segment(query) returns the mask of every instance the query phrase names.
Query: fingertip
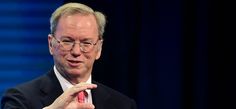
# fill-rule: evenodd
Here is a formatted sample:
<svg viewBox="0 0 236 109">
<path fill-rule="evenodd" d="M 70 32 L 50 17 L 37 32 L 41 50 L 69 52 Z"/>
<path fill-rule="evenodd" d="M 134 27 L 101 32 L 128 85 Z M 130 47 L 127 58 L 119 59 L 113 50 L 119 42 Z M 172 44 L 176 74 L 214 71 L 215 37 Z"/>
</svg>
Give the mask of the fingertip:
<svg viewBox="0 0 236 109">
<path fill-rule="evenodd" d="M 87 108 L 91 109 L 95 109 L 95 106 L 93 104 L 89 103 L 79 103 L 80 106 L 78 107 L 86 108 L 87 109 Z"/>
<path fill-rule="evenodd" d="M 95 106 L 93 104 L 89 104 L 89 108 L 95 109 Z"/>
<path fill-rule="evenodd" d="M 93 84 L 96 89 L 97 85 L 98 84 Z"/>
<path fill-rule="evenodd" d="M 97 86 L 88 86 L 87 89 L 92 89 L 97 88 Z"/>
<path fill-rule="evenodd" d="M 93 105 L 92 104 L 91 108 L 95 109 L 95 106 Z"/>
</svg>

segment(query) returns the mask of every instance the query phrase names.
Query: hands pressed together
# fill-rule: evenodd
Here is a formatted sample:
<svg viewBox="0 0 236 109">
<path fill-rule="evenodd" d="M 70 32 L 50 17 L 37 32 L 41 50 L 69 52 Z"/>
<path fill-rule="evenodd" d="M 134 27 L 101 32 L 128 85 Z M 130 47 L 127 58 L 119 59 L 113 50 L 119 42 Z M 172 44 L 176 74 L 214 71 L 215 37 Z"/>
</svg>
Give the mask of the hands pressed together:
<svg viewBox="0 0 236 109">
<path fill-rule="evenodd" d="M 62 94 L 50 105 L 42 109 L 93 109 L 96 107 L 93 104 L 89 103 L 79 103 L 77 99 L 77 93 L 78 93 L 87 89 L 92 89 L 97 88 L 97 85 L 96 84 L 80 83 L 72 87 L 67 90 Z"/>
</svg>

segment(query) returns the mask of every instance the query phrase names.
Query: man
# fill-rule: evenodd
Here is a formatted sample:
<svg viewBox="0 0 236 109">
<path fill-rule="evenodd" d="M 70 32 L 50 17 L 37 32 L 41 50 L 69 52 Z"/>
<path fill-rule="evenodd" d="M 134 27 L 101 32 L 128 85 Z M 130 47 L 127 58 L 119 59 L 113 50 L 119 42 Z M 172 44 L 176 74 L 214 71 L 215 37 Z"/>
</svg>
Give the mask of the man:
<svg viewBox="0 0 236 109">
<path fill-rule="evenodd" d="M 99 59 L 102 50 L 103 38 L 102 38 L 106 21 L 105 16 L 100 12 L 94 11 L 89 7 L 85 5 L 77 3 L 68 3 L 58 8 L 52 15 L 50 20 L 51 28 L 51 34 L 48 35 L 48 41 L 50 54 L 53 56 L 55 67 L 46 74 L 36 79 L 8 90 L 4 95 L 1 102 L 1 109 L 6 109 L 74 109 L 136 109 L 136 105 L 134 101 L 126 96 L 97 82 L 92 81 L 92 75 L 91 77 L 93 65 L 95 60 Z"/>
</svg>

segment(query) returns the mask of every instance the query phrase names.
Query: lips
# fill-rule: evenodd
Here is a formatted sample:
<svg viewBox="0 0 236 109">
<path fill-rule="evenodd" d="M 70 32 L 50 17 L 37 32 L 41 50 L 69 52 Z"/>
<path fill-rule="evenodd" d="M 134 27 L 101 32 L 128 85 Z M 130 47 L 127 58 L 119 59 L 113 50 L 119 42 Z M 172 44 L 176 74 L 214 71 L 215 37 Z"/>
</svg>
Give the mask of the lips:
<svg viewBox="0 0 236 109">
<path fill-rule="evenodd" d="M 82 63 L 82 61 L 76 60 L 67 60 L 69 65 L 69 66 L 73 67 L 77 67 L 81 65 L 80 64 Z"/>
</svg>

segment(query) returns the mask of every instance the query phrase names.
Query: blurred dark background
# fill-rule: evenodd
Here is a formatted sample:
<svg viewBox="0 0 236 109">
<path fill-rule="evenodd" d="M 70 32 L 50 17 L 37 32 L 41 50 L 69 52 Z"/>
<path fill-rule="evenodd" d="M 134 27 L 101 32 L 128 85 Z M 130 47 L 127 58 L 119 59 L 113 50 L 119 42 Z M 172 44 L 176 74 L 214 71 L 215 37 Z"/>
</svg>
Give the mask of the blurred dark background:
<svg viewBox="0 0 236 109">
<path fill-rule="evenodd" d="M 0 0 L 0 65 L 0 95 L 8 88 L 32 79 L 47 72 L 53 66 L 52 59 L 48 52 L 47 43 L 47 35 L 49 32 L 49 18 L 52 12 L 60 5 L 67 2 L 80 2 L 88 5 L 97 10 L 104 12 L 107 16 L 108 22 L 104 36 L 104 40 L 103 53 L 101 58 L 95 65 L 93 76 L 94 79 L 115 89 L 123 93 L 136 100 L 139 109 L 236 109 L 236 89 L 235 85 L 236 81 L 236 61 L 235 24 L 235 6 L 228 1 L 204 0 L 111 0 L 75 0 L 45 1 L 15 0 Z"/>
</svg>

